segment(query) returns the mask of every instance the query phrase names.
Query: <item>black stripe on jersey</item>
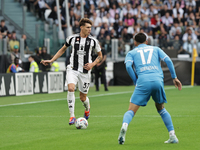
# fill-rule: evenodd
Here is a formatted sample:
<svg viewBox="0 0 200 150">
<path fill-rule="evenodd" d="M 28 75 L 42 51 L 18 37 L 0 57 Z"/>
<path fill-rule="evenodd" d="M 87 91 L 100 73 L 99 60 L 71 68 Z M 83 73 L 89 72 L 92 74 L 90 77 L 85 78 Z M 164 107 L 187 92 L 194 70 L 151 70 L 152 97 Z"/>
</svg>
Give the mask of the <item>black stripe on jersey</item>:
<svg viewBox="0 0 200 150">
<path fill-rule="evenodd" d="M 85 43 L 85 47 L 84 51 L 86 52 L 84 56 L 84 65 L 90 61 L 88 61 L 89 57 L 89 50 L 91 43 L 91 39 L 87 37 Z M 88 73 L 88 70 L 84 69 L 83 68 L 83 73 Z"/>
<path fill-rule="evenodd" d="M 79 50 L 80 40 L 80 36 L 79 36 L 75 38 L 74 49 L 74 53 L 73 66 L 73 70 L 78 70 L 78 58 L 77 51 Z"/>
<path fill-rule="evenodd" d="M 94 39 L 93 42 L 94 40 L 94 44 L 93 48 L 97 47 L 96 46 L 96 41 Z"/>
</svg>

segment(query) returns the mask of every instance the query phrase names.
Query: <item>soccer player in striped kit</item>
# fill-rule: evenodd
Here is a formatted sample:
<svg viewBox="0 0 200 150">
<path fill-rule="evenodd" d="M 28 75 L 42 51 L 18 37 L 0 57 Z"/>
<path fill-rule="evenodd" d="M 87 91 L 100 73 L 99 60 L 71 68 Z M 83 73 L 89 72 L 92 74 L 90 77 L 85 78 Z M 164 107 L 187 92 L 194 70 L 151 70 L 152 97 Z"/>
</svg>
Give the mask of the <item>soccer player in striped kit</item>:
<svg viewBox="0 0 200 150">
<path fill-rule="evenodd" d="M 75 102 L 75 98 L 74 93 L 76 84 L 78 83 L 78 87 L 80 92 L 80 99 L 82 102 L 85 109 L 84 118 L 88 119 L 90 115 L 90 104 L 89 99 L 87 96 L 88 91 L 89 91 L 91 70 L 96 64 L 100 62 L 102 58 L 102 54 L 100 46 L 98 40 L 94 38 L 94 37 L 90 35 L 92 25 L 92 21 L 87 18 L 82 18 L 79 23 L 80 29 L 81 29 L 80 34 L 75 34 L 68 37 L 67 36 L 66 42 L 62 48 L 57 52 L 51 60 L 43 60 L 40 62 L 46 65 L 49 63 L 51 63 L 61 56 L 66 50 L 69 46 L 72 46 L 72 50 L 70 58 L 70 63 L 67 67 L 67 71 L 66 78 L 68 86 L 68 91 L 67 98 L 70 115 L 69 124 L 70 125 L 74 124 L 76 120 L 74 112 Z M 93 63 L 92 60 L 91 56 L 92 50 L 96 50 L 98 56 L 95 60 Z"/>
</svg>

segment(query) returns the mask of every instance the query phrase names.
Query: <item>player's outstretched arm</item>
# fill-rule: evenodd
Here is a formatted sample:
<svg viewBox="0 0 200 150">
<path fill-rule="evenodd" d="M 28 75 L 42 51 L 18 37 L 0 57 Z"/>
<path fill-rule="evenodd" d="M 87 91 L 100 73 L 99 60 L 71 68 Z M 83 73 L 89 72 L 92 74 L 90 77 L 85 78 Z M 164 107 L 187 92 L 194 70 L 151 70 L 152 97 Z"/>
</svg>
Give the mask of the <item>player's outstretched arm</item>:
<svg viewBox="0 0 200 150">
<path fill-rule="evenodd" d="M 102 52 L 101 51 L 96 53 L 98 54 L 98 55 L 94 62 L 85 64 L 84 67 L 84 69 L 89 70 L 91 69 L 102 60 Z"/>
<path fill-rule="evenodd" d="M 173 82 L 176 88 L 178 87 L 179 90 L 183 89 L 182 88 L 182 83 L 176 78 L 172 80 L 174 81 Z"/>
<path fill-rule="evenodd" d="M 51 63 L 57 59 L 61 56 L 62 56 L 62 54 L 66 51 L 67 47 L 67 46 L 64 45 L 60 50 L 59 48 L 59 50 L 54 56 L 51 60 L 42 60 L 41 63 L 45 65 L 45 66 L 49 64 L 50 63 Z"/>
</svg>

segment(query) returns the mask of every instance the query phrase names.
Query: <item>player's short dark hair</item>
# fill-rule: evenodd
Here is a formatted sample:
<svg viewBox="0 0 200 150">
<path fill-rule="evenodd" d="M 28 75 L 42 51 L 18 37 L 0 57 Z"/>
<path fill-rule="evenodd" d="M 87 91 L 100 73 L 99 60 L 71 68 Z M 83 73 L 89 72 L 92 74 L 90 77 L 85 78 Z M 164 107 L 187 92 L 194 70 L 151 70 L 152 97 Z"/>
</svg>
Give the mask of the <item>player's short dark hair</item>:
<svg viewBox="0 0 200 150">
<path fill-rule="evenodd" d="M 144 43 L 147 39 L 147 36 L 143 33 L 139 32 L 141 33 L 136 34 L 134 38 L 136 42 L 140 43 Z"/>
<path fill-rule="evenodd" d="M 87 23 L 91 25 L 92 25 L 92 21 L 90 19 L 86 18 L 82 18 L 79 22 L 79 26 L 85 26 L 85 23 Z"/>
<path fill-rule="evenodd" d="M 32 58 L 35 60 L 35 56 L 34 55 L 30 55 L 29 58 L 31 57 Z"/>
</svg>

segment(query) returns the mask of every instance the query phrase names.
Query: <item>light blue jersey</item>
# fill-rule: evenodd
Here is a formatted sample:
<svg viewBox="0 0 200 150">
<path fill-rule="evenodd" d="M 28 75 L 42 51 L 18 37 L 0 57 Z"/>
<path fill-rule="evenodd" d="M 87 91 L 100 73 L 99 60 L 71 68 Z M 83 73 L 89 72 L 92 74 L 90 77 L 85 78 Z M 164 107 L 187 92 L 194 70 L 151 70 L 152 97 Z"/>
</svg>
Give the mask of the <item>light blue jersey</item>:
<svg viewBox="0 0 200 150">
<path fill-rule="evenodd" d="M 160 64 L 160 60 L 164 60 L 167 56 L 168 57 L 159 47 L 149 46 L 145 44 L 140 44 L 140 45 L 129 52 L 126 57 L 125 62 L 126 63 L 127 61 L 131 61 L 134 65 L 135 70 L 138 77 L 139 78 L 140 76 L 148 74 L 149 79 L 157 77 L 159 78 L 163 78 L 163 72 Z"/>
<path fill-rule="evenodd" d="M 147 44 L 141 44 L 129 52 L 128 53 L 125 60 L 127 72 L 128 72 L 130 76 L 133 80 L 136 85 L 135 91 L 134 92 L 131 98 L 131 102 L 137 105 L 144 106 L 145 106 L 150 98 L 151 95 L 152 97 L 156 103 L 163 103 L 167 102 L 166 99 L 164 88 L 163 78 L 163 73 L 160 62 L 162 60 L 166 62 L 168 66 L 172 76 L 172 78 L 176 78 L 176 74 L 171 60 L 165 52 L 158 47 L 146 45 Z M 132 68 L 132 63 L 134 66 L 135 70 L 138 77 L 138 79 L 136 79 L 135 74 Z"/>
</svg>

